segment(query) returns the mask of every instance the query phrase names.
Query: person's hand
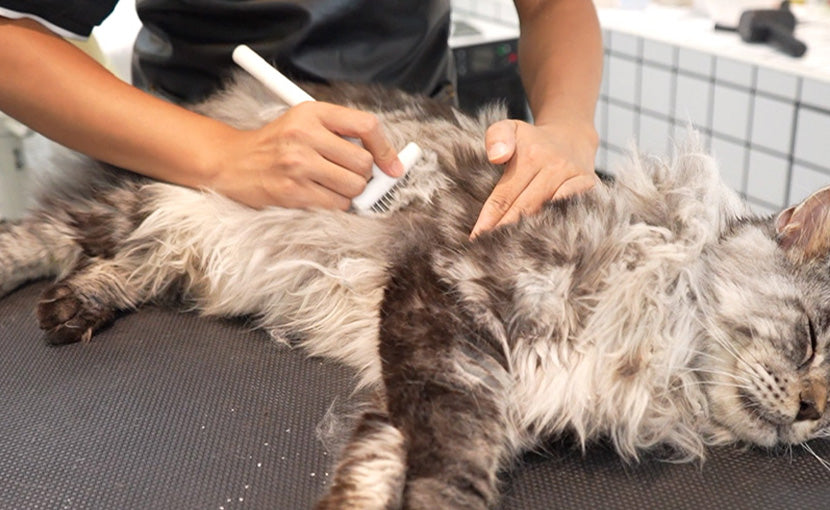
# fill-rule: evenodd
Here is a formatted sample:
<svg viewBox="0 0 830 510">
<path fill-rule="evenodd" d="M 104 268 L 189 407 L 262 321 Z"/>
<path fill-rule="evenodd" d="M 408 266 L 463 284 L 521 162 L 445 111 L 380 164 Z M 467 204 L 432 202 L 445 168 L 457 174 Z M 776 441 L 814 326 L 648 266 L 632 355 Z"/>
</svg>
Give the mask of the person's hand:
<svg viewBox="0 0 830 510">
<path fill-rule="evenodd" d="M 508 119 L 491 124 L 486 133 L 485 142 L 488 157 L 492 163 L 505 165 L 503 175 L 485 203 L 471 234 L 471 238 L 500 225 L 518 221 L 521 215 L 531 214 L 539 210 L 545 201 L 564 197 L 591 189 L 598 180 L 594 171 L 594 162 L 598 141 L 594 127 L 566 122 L 532 125 L 521 121 Z"/>
<path fill-rule="evenodd" d="M 208 187 L 237 201 L 255 208 L 275 205 L 290 208 L 320 208 L 345 210 L 349 208 L 351 200 L 362 192 L 371 176 L 373 161 L 386 173 L 394 177 L 402 176 L 404 170 L 395 150 L 386 139 L 376 115 L 324 102 L 306 102 L 290 108 L 286 113 L 258 130 L 248 131 L 232 130 L 228 139 L 217 143 L 215 165 Z M 342 138 L 344 136 L 360 139 L 363 147 Z"/>
</svg>

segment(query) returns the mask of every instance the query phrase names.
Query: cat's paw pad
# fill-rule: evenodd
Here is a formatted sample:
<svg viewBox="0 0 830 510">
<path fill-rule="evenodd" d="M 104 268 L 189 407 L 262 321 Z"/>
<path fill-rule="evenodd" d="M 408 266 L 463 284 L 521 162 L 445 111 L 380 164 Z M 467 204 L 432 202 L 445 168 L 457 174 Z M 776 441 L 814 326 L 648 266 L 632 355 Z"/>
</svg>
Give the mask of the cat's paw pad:
<svg viewBox="0 0 830 510">
<path fill-rule="evenodd" d="M 84 299 L 80 298 L 70 286 L 62 284 L 58 284 L 51 287 L 44 292 L 37 306 L 37 316 L 41 329 L 46 332 L 47 340 L 50 344 L 57 345 L 90 340 L 93 332 L 110 319 L 112 314 L 98 307 L 89 305 Z"/>
</svg>

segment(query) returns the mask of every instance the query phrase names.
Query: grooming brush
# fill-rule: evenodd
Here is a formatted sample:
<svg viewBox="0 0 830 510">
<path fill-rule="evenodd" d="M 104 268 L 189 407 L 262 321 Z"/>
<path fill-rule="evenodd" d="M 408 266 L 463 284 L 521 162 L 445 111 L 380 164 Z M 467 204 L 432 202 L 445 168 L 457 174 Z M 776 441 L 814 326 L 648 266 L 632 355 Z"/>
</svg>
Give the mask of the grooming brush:
<svg viewBox="0 0 830 510">
<path fill-rule="evenodd" d="M 303 102 L 316 100 L 272 66 L 246 45 L 239 45 L 234 50 L 232 56 L 233 60 L 289 106 L 293 106 Z M 410 142 L 397 154 L 404 168 L 404 176 L 397 178 L 390 177 L 373 163 L 372 176 L 363 192 L 352 200 L 352 208 L 359 212 L 380 211 L 388 210 L 392 197 L 392 189 L 406 177 L 406 172 L 422 157 L 422 150 L 416 143 Z M 348 137 L 344 138 L 359 145 L 361 141 Z"/>
</svg>

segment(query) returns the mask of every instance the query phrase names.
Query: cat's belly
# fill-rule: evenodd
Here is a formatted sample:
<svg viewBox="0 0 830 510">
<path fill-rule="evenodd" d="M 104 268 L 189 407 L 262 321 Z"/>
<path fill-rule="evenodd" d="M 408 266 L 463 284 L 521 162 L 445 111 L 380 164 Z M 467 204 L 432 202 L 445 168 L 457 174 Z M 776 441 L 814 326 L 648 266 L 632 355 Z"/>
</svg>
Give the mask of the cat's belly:
<svg viewBox="0 0 830 510">
<path fill-rule="evenodd" d="M 157 260 L 152 265 L 176 268 L 185 275 L 185 293 L 201 313 L 218 316 L 247 316 L 255 318 L 261 327 L 277 338 L 298 341 L 312 354 L 336 359 L 361 371 L 367 379 L 378 380 L 380 371 L 377 355 L 377 313 L 386 280 L 386 254 L 383 247 L 391 244 L 387 223 L 376 219 L 339 212 L 323 211 L 312 212 L 274 208 L 256 211 L 219 196 L 166 185 L 156 185 L 154 211 L 136 232 L 137 236 L 153 240 L 165 260 Z"/>
</svg>

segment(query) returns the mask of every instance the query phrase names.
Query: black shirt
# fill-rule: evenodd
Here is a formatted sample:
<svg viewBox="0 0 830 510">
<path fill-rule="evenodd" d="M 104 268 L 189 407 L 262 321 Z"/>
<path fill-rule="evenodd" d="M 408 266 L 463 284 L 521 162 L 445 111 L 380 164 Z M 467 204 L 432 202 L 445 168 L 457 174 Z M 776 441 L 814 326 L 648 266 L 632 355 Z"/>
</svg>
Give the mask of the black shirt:
<svg viewBox="0 0 830 510">
<path fill-rule="evenodd" d="M 143 26 L 136 41 L 133 62 L 133 81 L 138 85 L 176 100 L 189 102 L 199 100 L 216 89 L 234 67 L 230 56 L 236 44 L 247 44 L 294 79 L 317 81 L 344 80 L 354 82 L 376 82 L 417 93 L 436 94 L 450 82 L 452 65 L 448 45 L 450 0 L 138 0 L 136 7 Z M 34 14 L 53 24 L 84 37 L 111 12 L 117 0 L 0 0 L 0 8 Z"/>
<path fill-rule="evenodd" d="M 50 24 L 52 28 L 62 29 L 62 35 L 73 35 L 79 37 L 88 37 L 94 27 L 102 22 L 112 11 L 118 0 L 0 0 L 0 14 L 12 15 L 14 13 L 26 14 L 34 16 Z"/>
</svg>

